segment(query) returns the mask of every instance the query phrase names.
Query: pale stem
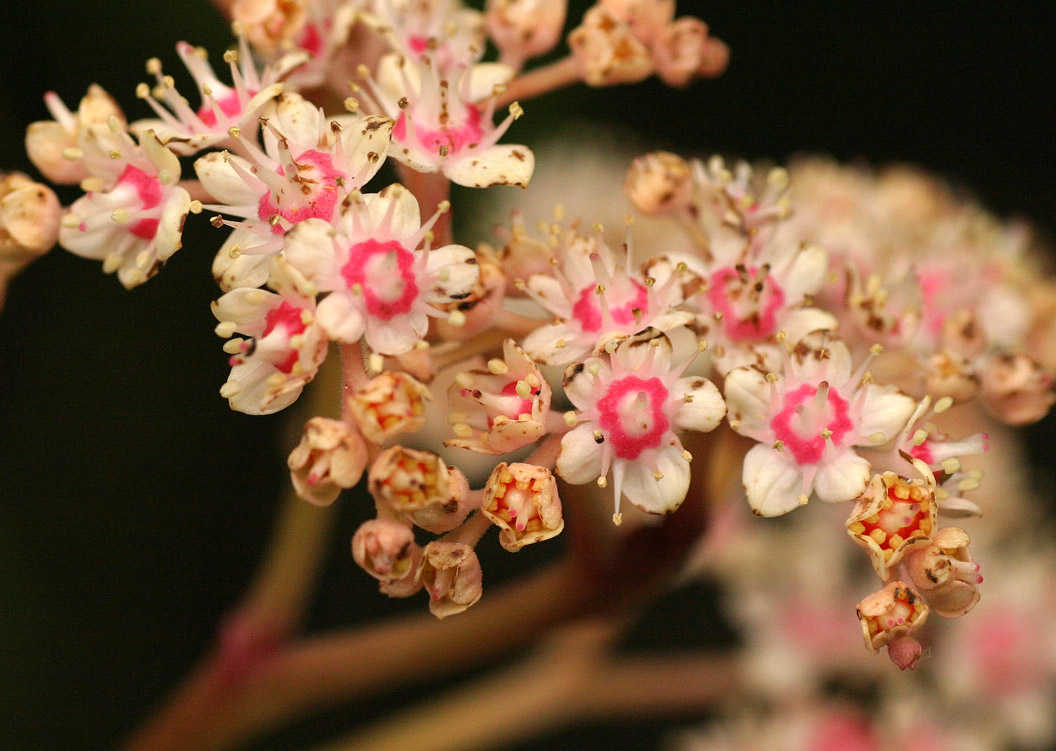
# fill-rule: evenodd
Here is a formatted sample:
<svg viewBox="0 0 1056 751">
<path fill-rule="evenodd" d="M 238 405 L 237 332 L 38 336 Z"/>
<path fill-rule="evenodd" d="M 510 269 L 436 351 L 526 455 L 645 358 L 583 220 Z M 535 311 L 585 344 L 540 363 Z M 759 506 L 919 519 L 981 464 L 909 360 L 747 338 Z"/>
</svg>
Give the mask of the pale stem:
<svg viewBox="0 0 1056 751">
<path fill-rule="evenodd" d="M 513 79 L 502 93 L 496 100 L 495 106 L 497 110 L 515 101 L 524 101 L 576 83 L 583 79 L 579 63 L 572 55 L 552 63 L 529 71 Z"/>
<path fill-rule="evenodd" d="M 515 339 L 520 339 L 525 337 L 547 322 L 546 320 L 518 314 L 504 308 L 495 312 L 492 322 L 493 328 L 504 330 Z"/>
<path fill-rule="evenodd" d="M 465 751 L 507 747 L 579 721 L 653 716 L 656 712 L 697 712 L 718 702 L 733 686 L 738 674 L 734 659 L 695 652 L 652 658 L 608 654 L 608 648 L 616 632 L 611 621 L 577 623 L 560 631 L 535 656 L 500 673 L 403 712 L 374 727 L 324 747 L 319 751 L 404 751 Z M 505 707 L 516 707 L 516 722 Z"/>
<path fill-rule="evenodd" d="M 570 430 L 569 426 L 562 420 L 560 426 L 557 430 L 548 435 L 522 463 L 531 464 L 553 470 L 561 447 L 562 436 Z"/>
<path fill-rule="evenodd" d="M 348 402 L 357 389 L 361 388 L 367 381 L 362 348 L 360 341 L 353 344 L 340 344 L 342 370 L 341 399 L 341 415 L 344 422 L 350 425 L 356 424 Z"/>
<path fill-rule="evenodd" d="M 440 540 L 444 542 L 460 543 L 474 548 L 479 540 L 492 526 L 491 520 L 478 510 L 473 513 L 461 526 L 443 536 Z"/>
<path fill-rule="evenodd" d="M 192 200 L 197 200 L 203 203 L 217 203 L 214 197 L 207 191 L 199 180 L 182 180 L 178 182 L 178 186 L 186 190 Z"/>
</svg>

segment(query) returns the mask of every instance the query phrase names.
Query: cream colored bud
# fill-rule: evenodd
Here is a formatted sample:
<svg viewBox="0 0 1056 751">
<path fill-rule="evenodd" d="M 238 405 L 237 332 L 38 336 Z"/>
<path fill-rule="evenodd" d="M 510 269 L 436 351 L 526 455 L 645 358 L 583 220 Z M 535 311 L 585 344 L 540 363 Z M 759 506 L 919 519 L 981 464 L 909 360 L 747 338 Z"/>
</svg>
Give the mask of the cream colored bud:
<svg viewBox="0 0 1056 751">
<path fill-rule="evenodd" d="M 979 389 L 979 380 L 972 370 L 971 363 L 958 354 L 947 350 L 943 350 L 929 358 L 926 371 L 926 381 L 928 393 L 937 398 L 948 396 L 956 402 L 965 402 L 975 397 Z"/>
<path fill-rule="evenodd" d="M 626 23 L 639 41 L 646 45 L 651 45 L 659 32 L 674 19 L 676 0 L 601 0 L 598 4 L 615 18 Z"/>
<path fill-rule="evenodd" d="M 651 48 L 657 75 L 670 86 L 679 87 L 686 86 L 699 76 L 702 66 L 706 63 L 705 55 L 709 48 L 708 29 L 707 25 L 698 19 L 691 17 L 683 17 L 664 27 L 658 32 Z"/>
<path fill-rule="evenodd" d="M 472 509 L 469 502 L 469 486 L 465 475 L 457 468 L 447 466 L 436 453 L 394 446 L 382 452 L 371 466 L 369 488 L 374 498 L 422 528 L 435 533 L 444 533 L 460 525 Z"/>
<path fill-rule="evenodd" d="M 880 648 L 911 634 L 926 622 L 928 608 L 925 602 L 916 592 L 903 582 L 893 581 L 864 599 L 858 604 L 857 611 L 866 645 L 873 653 L 877 653 Z"/>
<path fill-rule="evenodd" d="M 692 173 L 689 164 L 679 156 L 668 152 L 659 151 L 641 156 L 633 161 L 624 184 L 627 195 L 637 208 L 646 214 L 652 215 L 675 214 L 685 210 L 688 206 L 692 197 L 693 187 Z"/>
<path fill-rule="evenodd" d="M 945 527 L 936 533 L 931 544 L 924 548 L 913 551 L 906 557 L 906 566 L 912 580 L 936 613 L 945 617 L 958 617 L 970 611 L 980 598 L 978 587 L 984 578 L 979 574 L 980 566 L 974 563 L 968 549 L 970 538 L 964 530 L 956 527 Z"/>
<path fill-rule="evenodd" d="M 371 442 L 380 444 L 398 434 L 416 431 L 425 425 L 425 402 L 431 399 L 431 394 L 427 387 L 408 374 L 396 371 L 386 371 L 355 391 L 348 399 L 348 405 L 363 435 Z"/>
<path fill-rule="evenodd" d="M 306 17 L 306 3 L 301 0 L 236 0 L 231 7 L 231 13 L 233 20 L 241 25 L 248 41 L 259 50 L 266 53 L 274 52 L 282 43 L 291 41 L 299 35 L 305 25 Z"/>
<path fill-rule="evenodd" d="M 495 467 L 486 485 L 482 502 L 482 513 L 500 529 L 500 542 L 507 551 L 516 552 L 526 545 L 542 541 L 555 536 L 563 530 L 564 524 L 556 480 L 548 469 L 536 465 L 521 463 L 508 464 L 504 462 Z"/>
<path fill-rule="evenodd" d="M 288 460 L 293 485 L 299 497 L 317 505 L 329 505 L 337 498 L 342 489 L 350 488 L 357 484 L 362 476 L 368 458 L 367 450 L 362 438 L 345 423 L 316 416 L 306 423 L 301 442 L 290 454 Z"/>
<path fill-rule="evenodd" d="M 1036 422 L 1046 415 L 1056 398 L 1053 392 L 1053 379 L 1030 354 L 1001 354 L 980 369 L 981 389 L 980 395 L 986 409 L 997 418 L 1011 425 L 1026 425 Z"/>
<path fill-rule="evenodd" d="M 987 345 L 985 332 L 973 310 L 963 309 L 953 313 L 943 321 L 942 339 L 945 350 L 955 353 L 965 358 L 973 358 L 983 353 Z"/>
<path fill-rule="evenodd" d="M 526 60 L 549 52 L 560 40 L 567 10 L 567 0 L 488 0 L 485 7 L 485 17 L 488 34 L 501 52 L 505 63 L 519 68 Z"/>
<path fill-rule="evenodd" d="M 603 7 L 595 6 L 584 15 L 583 23 L 569 34 L 568 43 L 579 65 L 584 82 L 594 87 L 636 82 L 647 78 L 654 70 L 649 50 L 635 35 L 628 23 L 620 20 Z"/>
<path fill-rule="evenodd" d="M 33 260 L 47 253 L 56 243 L 62 214 L 62 210 L 57 198 L 52 190 L 20 173 L 0 174 L 0 309 L 3 305 L 4 293 L 8 280 Z"/>
<path fill-rule="evenodd" d="M 352 555 L 357 564 L 373 577 L 383 582 L 395 582 L 414 574 L 421 559 L 421 549 L 415 542 L 413 530 L 409 526 L 390 519 L 375 519 L 366 522 L 359 527 L 352 539 Z"/>
<path fill-rule="evenodd" d="M 434 541 L 425 547 L 416 577 L 424 586 L 430 597 L 429 610 L 440 619 L 463 612 L 477 602 L 482 594 L 482 571 L 479 560 L 473 548 L 465 544 L 440 541 Z"/>
<path fill-rule="evenodd" d="M 76 113 L 71 113 L 56 95 L 50 94 L 44 98 L 57 120 L 34 122 L 27 128 L 25 143 L 29 158 L 45 177 L 57 184 L 77 184 L 90 174 L 81 160 L 68 158 L 78 154 L 78 137 L 82 128 L 90 125 L 105 124 L 113 116 L 122 127 L 125 122 L 124 114 L 113 98 L 100 85 L 92 84 L 83 98 Z"/>
</svg>

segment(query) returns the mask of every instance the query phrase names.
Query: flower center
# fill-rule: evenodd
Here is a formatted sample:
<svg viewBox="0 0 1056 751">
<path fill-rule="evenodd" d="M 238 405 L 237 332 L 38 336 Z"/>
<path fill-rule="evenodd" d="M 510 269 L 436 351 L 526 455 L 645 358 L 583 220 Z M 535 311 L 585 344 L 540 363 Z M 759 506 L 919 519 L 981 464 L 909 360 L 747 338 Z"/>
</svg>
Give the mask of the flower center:
<svg viewBox="0 0 1056 751">
<path fill-rule="evenodd" d="M 237 90 L 232 89 L 224 96 L 216 100 L 216 104 L 226 118 L 231 118 L 241 112 L 242 104 L 239 98 Z M 202 123 L 211 129 L 216 126 L 218 121 L 214 106 L 210 103 L 205 103 L 199 109 L 197 114 Z M 258 92 L 250 90 L 247 94 L 251 97 Z"/>
<path fill-rule="evenodd" d="M 827 436 L 834 445 L 839 445 L 852 426 L 848 413 L 848 404 L 836 391 L 823 382 L 817 389 L 806 384 L 786 394 L 783 409 L 771 420 L 771 427 L 775 435 L 791 452 L 798 464 L 815 464 L 823 457 Z"/>
<path fill-rule="evenodd" d="M 161 202 L 163 191 L 160 180 L 138 168 L 128 164 L 110 194 L 124 202 L 132 213 L 156 208 Z M 156 235 L 159 223 L 159 218 L 143 218 L 129 222 L 126 226 L 128 232 L 144 240 L 152 240 Z"/>
<path fill-rule="evenodd" d="M 277 331 L 288 340 L 292 337 L 305 331 L 306 326 L 302 318 L 302 309 L 283 300 L 280 305 L 267 313 L 265 317 L 265 328 L 261 338 L 265 338 Z M 290 348 L 288 354 L 281 362 L 273 363 L 280 371 L 289 374 L 299 359 L 299 354 L 296 349 Z"/>
<path fill-rule="evenodd" d="M 769 273 L 769 266 L 749 267 L 739 266 L 721 268 L 712 275 L 707 296 L 715 311 L 722 314 L 726 333 L 733 340 L 763 340 L 776 332 L 776 315 L 784 303 L 784 292 Z"/>
<path fill-rule="evenodd" d="M 472 147 L 479 143 L 484 135 L 481 125 L 482 116 L 479 109 L 469 103 L 462 105 L 464 111 L 461 118 L 456 118 L 449 108 L 442 109 L 437 118 L 436 128 L 431 128 L 419 123 L 413 123 L 414 134 L 424 150 L 444 155 L 455 154 L 468 147 Z M 406 112 L 401 112 L 393 130 L 393 136 L 397 141 L 406 142 L 408 136 Z"/>
<path fill-rule="evenodd" d="M 382 243 L 372 238 L 352 246 L 349 251 L 349 259 L 340 271 L 350 288 L 359 285 L 369 314 L 376 318 L 387 321 L 398 315 L 408 313 L 418 297 L 419 290 L 414 269 L 414 254 L 393 240 Z"/>
<path fill-rule="evenodd" d="M 635 459 L 646 449 L 658 447 L 669 426 L 669 421 L 664 409 L 669 393 L 661 379 L 655 376 L 646 380 L 633 376 L 627 376 L 611 383 L 605 395 L 597 403 L 600 427 L 608 433 L 608 438 L 616 456 L 625 459 Z"/>
<path fill-rule="evenodd" d="M 281 190 L 276 197 L 269 190 L 259 200 L 258 217 L 265 222 L 276 213 L 293 225 L 310 218 L 319 218 L 331 221 L 338 200 L 337 181 L 345 175 L 335 168 L 329 155 L 315 150 L 310 150 L 301 154 L 296 160 L 297 170 L 295 175 L 288 179 L 288 187 Z M 286 230 L 278 223 L 272 226 L 272 234 L 284 234 Z M 285 172 L 280 166 L 278 173 L 285 176 Z"/>
<path fill-rule="evenodd" d="M 621 296 L 617 292 L 614 300 L 614 294 L 611 290 L 606 292 L 609 312 L 615 322 L 624 327 L 634 326 L 648 307 L 648 294 L 646 288 L 636 281 L 630 279 L 629 293 Z M 592 285 L 580 291 L 579 297 L 572 310 L 573 317 L 579 321 L 583 330 L 587 332 L 598 332 L 602 327 L 602 317 L 600 303 L 600 297 L 596 292 L 596 287 Z"/>
</svg>

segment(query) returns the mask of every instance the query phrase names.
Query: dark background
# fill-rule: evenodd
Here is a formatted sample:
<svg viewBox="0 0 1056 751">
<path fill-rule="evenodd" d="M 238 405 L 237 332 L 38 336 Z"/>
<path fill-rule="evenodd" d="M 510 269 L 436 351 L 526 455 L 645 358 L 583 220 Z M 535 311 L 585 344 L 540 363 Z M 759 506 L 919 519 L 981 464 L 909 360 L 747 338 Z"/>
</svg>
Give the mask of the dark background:
<svg viewBox="0 0 1056 751">
<path fill-rule="evenodd" d="M 111 748 L 184 672 L 209 643 L 215 623 L 241 592 L 263 547 L 283 469 L 283 417 L 253 418 L 231 412 L 216 392 L 227 372 L 207 304 L 217 295 L 207 268 L 217 237 L 199 226 L 160 277 L 129 293 L 92 263 L 56 250 L 13 283 L 0 325 L 0 697 L 0 749 Z M 598 92 L 579 87 L 533 105 L 517 135 L 528 144 L 568 116 L 618 120 L 662 147 L 783 160 L 796 153 L 815 152 L 873 163 L 912 162 L 942 173 L 1002 216 L 1026 216 L 1050 235 L 1056 227 L 1056 184 L 1050 128 L 1055 118 L 1053 28 L 1027 6 L 1005 2 L 970 11 L 961 4 L 809 3 L 681 5 L 680 11 L 701 16 L 734 51 L 727 75 L 679 93 L 655 83 Z M 172 49 L 177 39 L 207 46 L 216 61 L 230 38 L 206 0 L 141 3 L 68 1 L 0 6 L 0 167 L 33 171 L 20 148 L 25 125 L 47 116 L 40 95 L 50 87 L 73 106 L 92 80 L 105 86 L 134 118 L 148 114 L 133 94 L 147 58 L 157 55 L 179 80 L 187 81 Z M 368 619 L 394 610 L 347 557 L 347 540 L 366 510 L 347 504 L 309 627 L 314 629 Z M 603 744 L 611 749 L 653 749 L 662 727 L 593 727 L 551 738 L 554 747 Z M 258 748 L 288 748 L 344 726 L 364 710 L 352 709 L 301 727 Z M 1030 433 L 1042 488 L 1052 487 L 1051 420 Z M 700 636 L 702 611 L 683 600 L 674 638 Z"/>
</svg>

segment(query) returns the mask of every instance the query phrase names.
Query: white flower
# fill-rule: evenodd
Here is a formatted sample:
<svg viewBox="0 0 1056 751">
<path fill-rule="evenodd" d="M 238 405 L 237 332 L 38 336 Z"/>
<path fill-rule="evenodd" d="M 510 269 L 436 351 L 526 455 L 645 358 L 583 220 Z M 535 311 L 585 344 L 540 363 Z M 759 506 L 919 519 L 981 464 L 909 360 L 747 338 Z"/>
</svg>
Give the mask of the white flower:
<svg viewBox="0 0 1056 751">
<path fill-rule="evenodd" d="M 142 134 L 138 145 L 123 129 L 117 118 L 112 116 L 107 125 L 90 125 L 81 129 L 79 139 L 81 158 L 90 175 L 81 184 L 90 191 L 73 204 L 63 220 L 59 235 L 59 243 L 68 250 L 83 257 L 103 260 L 105 273 L 117 271 L 120 282 L 130 289 L 152 277 L 167 259 L 181 247 L 183 222 L 191 209 L 191 199 L 187 191 L 178 185 L 181 170 L 178 158 L 160 143 L 152 132 Z"/>
<path fill-rule="evenodd" d="M 619 524 L 621 495 L 645 512 L 657 514 L 673 512 L 683 501 L 689 488 L 690 458 L 674 431 L 710 431 L 720 423 L 725 413 L 725 404 L 714 384 L 701 377 L 679 377 L 692 360 L 687 360 L 671 369 L 671 339 L 653 328 L 620 342 L 610 358 L 593 358 L 567 368 L 564 381 L 565 393 L 577 409 L 577 426 L 563 437 L 556 467 L 558 474 L 570 484 L 582 484 L 596 480 L 604 488 L 606 475 L 612 470 L 615 496 L 614 521 Z"/>
<path fill-rule="evenodd" d="M 855 452 L 854 447 L 880 445 L 896 437 L 914 410 L 915 402 L 893 387 L 871 384 L 864 365 L 853 373 L 850 353 L 844 343 L 829 332 L 816 332 L 804 338 L 787 357 L 783 375 L 765 373 L 753 367 L 736 368 L 727 375 L 725 389 L 732 428 L 739 433 L 760 442 L 745 456 L 743 480 L 749 503 L 756 515 L 779 516 L 807 502 L 812 492 L 828 503 L 851 500 L 863 494 L 872 474 L 870 463 Z"/>
<path fill-rule="evenodd" d="M 430 303 L 446 303 L 470 292 L 480 273 L 473 252 L 459 245 L 419 249 L 439 213 L 422 226 L 417 201 L 405 187 L 394 183 L 377 195 L 352 195 L 345 203 L 335 228 L 320 219 L 308 219 L 297 226 L 286 239 L 286 257 L 321 290 L 332 292 L 318 306 L 319 323 L 332 339 L 352 344 L 364 336 L 371 349 L 386 356 L 407 353 L 427 334 L 429 316 L 447 316 Z"/>
</svg>

